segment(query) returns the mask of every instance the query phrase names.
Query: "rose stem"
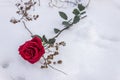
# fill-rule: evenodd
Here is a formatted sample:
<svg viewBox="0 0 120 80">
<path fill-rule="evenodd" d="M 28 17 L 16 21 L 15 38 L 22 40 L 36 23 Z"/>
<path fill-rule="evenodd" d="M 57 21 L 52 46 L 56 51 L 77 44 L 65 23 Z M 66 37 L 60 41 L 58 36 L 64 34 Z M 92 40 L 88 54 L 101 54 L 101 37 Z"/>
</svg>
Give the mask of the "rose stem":
<svg viewBox="0 0 120 80">
<path fill-rule="evenodd" d="M 31 35 L 32 38 L 33 34 L 27 27 L 24 21 L 22 21 L 23 24 L 25 28 Z"/>
<path fill-rule="evenodd" d="M 49 64 L 47 64 L 47 61 L 45 57 L 43 56 L 44 61 L 45 59 L 45 64 L 52 68 L 53 69 L 66 75 L 68 74 L 54 67 Z"/>
<path fill-rule="evenodd" d="M 59 33 L 52 38 L 57 38 L 61 33 L 72 26 L 74 24 L 72 24 L 68 26 L 59 31 Z"/>
<path fill-rule="evenodd" d="M 58 32 L 59 33 L 52 38 L 53 39 L 54 39 L 58 37 L 62 32 L 73 26 L 73 23 L 69 25 L 64 28 Z M 84 16 L 80 18 L 83 19 L 88 16 Z"/>
<path fill-rule="evenodd" d="M 71 27 L 72 27 L 73 23 L 67 26 L 61 30 L 60 29 L 59 33 L 52 38 L 53 39 L 57 38 L 61 33 Z M 87 8 L 89 6 L 90 2 L 90 0 L 89 0 L 86 6 L 84 7 Z M 83 19 L 88 16 L 83 16 L 85 17 L 81 17 L 81 19 Z"/>
</svg>

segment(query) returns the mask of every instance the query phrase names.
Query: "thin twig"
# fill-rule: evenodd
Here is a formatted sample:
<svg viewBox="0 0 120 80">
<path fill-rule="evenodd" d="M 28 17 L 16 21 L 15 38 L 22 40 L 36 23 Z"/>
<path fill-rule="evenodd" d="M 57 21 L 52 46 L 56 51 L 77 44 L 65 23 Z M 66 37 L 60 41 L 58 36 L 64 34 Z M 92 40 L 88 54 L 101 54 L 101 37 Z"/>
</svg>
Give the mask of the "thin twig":
<svg viewBox="0 0 120 80">
<path fill-rule="evenodd" d="M 56 70 L 66 75 L 68 74 L 54 67 L 49 64 L 48 65 L 48 66 L 55 70 Z"/>
<path fill-rule="evenodd" d="M 66 75 L 68 74 L 54 67 L 49 64 L 47 64 L 47 60 L 43 55 L 43 59 L 45 60 L 45 65 L 48 66 L 54 70 L 55 70 L 64 74 Z"/>
<path fill-rule="evenodd" d="M 33 34 L 27 27 L 24 21 L 22 21 L 23 24 L 25 28 L 31 35 L 32 38 Z"/>
<path fill-rule="evenodd" d="M 43 55 L 43 58 L 45 62 L 45 66 L 47 67 L 47 61 L 45 57 Z"/>
</svg>

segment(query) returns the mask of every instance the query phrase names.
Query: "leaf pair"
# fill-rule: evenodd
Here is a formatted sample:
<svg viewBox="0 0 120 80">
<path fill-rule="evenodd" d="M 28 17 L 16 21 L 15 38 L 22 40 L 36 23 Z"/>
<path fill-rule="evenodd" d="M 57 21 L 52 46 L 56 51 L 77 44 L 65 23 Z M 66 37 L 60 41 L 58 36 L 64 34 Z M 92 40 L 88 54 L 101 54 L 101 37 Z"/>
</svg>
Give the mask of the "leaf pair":
<svg viewBox="0 0 120 80">
<path fill-rule="evenodd" d="M 73 20 L 73 24 L 75 24 L 79 22 L 80 20 L 81 15 L 85 14 L 86 12 L 82 10 L 85 10 L 85 8 L 82 4 L 78 4 L 78 10 L 77 8 L 73 10 L 73 14 L 75 15 Z"/>
<path fill-rule="evenodd" d="M 82 10 L 85 10 L 85 8 L 82 4 L 78 4 L 78 7 L 75 9 L 74 9 L 72 13 L 75 15 L 73 19 L 73 22 L 71 23 L 76 24 L 78 22 L 79 22 L 81 15 L 85 14 L 86 12 Z M 68 15 L 67 17 L 66 13 L 62 12 L 59 12 L 59 14 L 61 17 L 62 18 L 65 20 L 68 20 Z M 69 26 L 71 24 L 67 21 L 63 21 L 62 24 L 66 26 Z M 59 30 L 55 30 L 55 34 L 57 32 L 59 32 Z M 82 13 L 82 11 L 83 11 L 83 12 Z"/>
<path fill-rule="evenodd" d="M 42 40 L 46 43 L 50 44 L 54 44 L 56 40 L 55 38 L 51 39 L 48 40 L 45 35 L 43 35 Z"/>
</svg>

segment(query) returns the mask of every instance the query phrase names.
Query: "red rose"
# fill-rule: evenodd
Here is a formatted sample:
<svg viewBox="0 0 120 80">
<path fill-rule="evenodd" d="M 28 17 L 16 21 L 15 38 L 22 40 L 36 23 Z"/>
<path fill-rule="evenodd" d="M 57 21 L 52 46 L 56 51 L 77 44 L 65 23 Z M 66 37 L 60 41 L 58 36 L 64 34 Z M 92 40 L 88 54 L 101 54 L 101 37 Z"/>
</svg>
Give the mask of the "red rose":
<svg viewBox="0 0 120 80">
<path fill-rule="evenodd" d="M 45 52 L 44 48 L 42 44 L 42 42 L 40 38 L 36 36 L 36 37 L 33 38 L 33 39 L 26 42 L 22 45 L 19 47 L 19 53 L 24 59 L 33 64 L 38 61 L 39 61 L 39 60 L 43 55 Z"/>
</svg>

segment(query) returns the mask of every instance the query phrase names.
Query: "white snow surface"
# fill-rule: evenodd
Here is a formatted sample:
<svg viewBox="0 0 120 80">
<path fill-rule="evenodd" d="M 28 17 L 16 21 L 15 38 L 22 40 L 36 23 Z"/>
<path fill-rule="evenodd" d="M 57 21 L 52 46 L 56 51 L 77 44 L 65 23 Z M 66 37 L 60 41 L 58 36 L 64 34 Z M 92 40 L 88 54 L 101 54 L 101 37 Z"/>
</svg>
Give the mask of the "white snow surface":
<svg viewBox="0 0 120 80">
<path fill-rule="evenodd" d="M 23 24 L 20 23 L 15 25 L 9 22 L 12 16 L 16 16 L 15 12 L 17 8 L 13 5 L 18 1 L 14 0 L 0 0 L 0 19 L 1 17 L 0 24 L 1 22 L 0 29 L 0 80 L 120 80 L 120 0 L 91 0 L 89 7 L 86 9 L 88 17 L 80 21 L 79 23 L 75 25 L 70 29 L 66 31 L 61 34 L 57 41 L 65 41 L 67 45 L 59 50 L 61 54 L 56 58 L 64 60 L 62 65 L 56 65 L 55 67 L 67 73 L 67 75 L 65 75 L 61 73 L 50 68 L 44 70 L 40 69 L 40 64 L 39 62 L 35 64 L 31 64 L 26 61 L 22 59 L 18 53 L 18 49 L 20 45 L 31 38 L 29 34 L 24 28 Z M 30 23 L 27 23 L 27 25 L 31 31 L 35 34 L 43 35 L 44 33 L 47 37 L 51 37 L 54 35 L 53 28 L 62 28 L 61 26 L 62 19 L 58 16 L 58 11 L 63 11 L 69 14 L 69 16 L 72 16 L 71 12 L 73 9 L 73 7 L 69 6 L 65 8 L 51 8 L 47 5 L 50 0 L 41 0 L 41 6 L 37 8 L 35 12 L 39 14 L 40 16 L 38 20 Z"/>
</svg>

